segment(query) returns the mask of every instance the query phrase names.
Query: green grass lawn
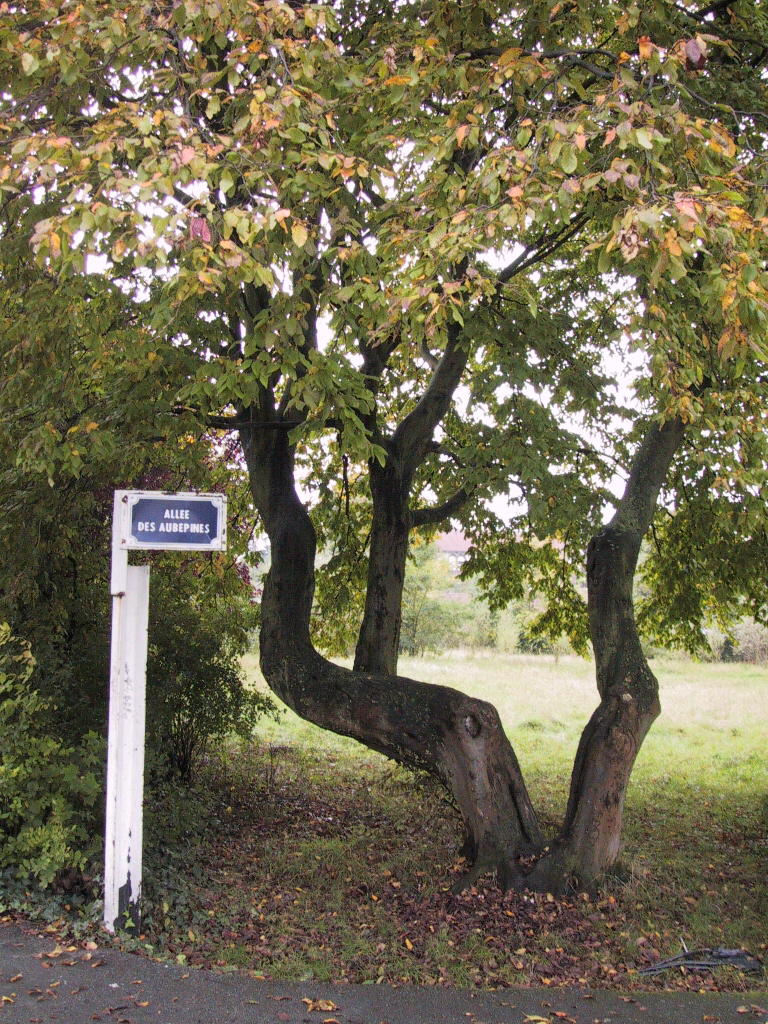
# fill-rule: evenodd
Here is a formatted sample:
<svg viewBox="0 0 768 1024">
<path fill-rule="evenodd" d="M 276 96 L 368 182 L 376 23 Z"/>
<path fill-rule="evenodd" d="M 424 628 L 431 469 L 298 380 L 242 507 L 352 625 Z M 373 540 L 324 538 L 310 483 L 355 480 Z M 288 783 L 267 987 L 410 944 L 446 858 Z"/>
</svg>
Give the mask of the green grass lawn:
<svg viewBox="0 0 768 1024">
<path fill-rule="evenodd" d="M 501 893 L 489 877 L 470 889 L 453 891 L 468 869 L 460 854 L 461 824 L 443 789 L 429 777 L 414 774 L 349 740 L 321 731 L 285 710 L 278 721 L 262 720 L 249 743 L 224 742 L 199 764 L 193 786 L 184 788 L 150 765 L 145 796 L 145 843 L 142 933 L 116 940 L 147 955 L 220 970 L 246 969 L 258 976 L 289 980 L 472 986 L 549 985 L 605 986 L 628 991 L 669 988 L 738 990 L 751 1005 L 768 999 L 768 977 L 722 967 L 707 973 L 678 970 L 648 977 L 638 970 L 686 948 L 745 949 L 764 959 L 768 942 L 768 668 L 671 658 L 652 662 L 660 681 L 663 711 L 641 749 L 626 801 L 621 875 L 609 878 L 597 894 L 558 900 L 547 894 Z M 597 702 L 592 663 L 572 657 L 453 653 L 440 658 L 401 660 L 400 673 L 430 682 L 451 685 L 496 704 L 516 750 L 545 831 L 555 832 L 564 810 L 578 736 Z M 42 917 L 63 935 L 99 937 L 100 908 L 65 893 L 47 894 L 42 908 L 30 898 L 28 913 Z M 243 665 L 256 686 L 264 686 L 253 655 Z"/>
<path fill-rule="evenodd" d="M 662 710 L 640 752 L 633 777 L 632 789 L 668 788 L 671 780 L 725 792 L 742 787 L 768 797 L 768 667 L 737 664 L 697 663 L 682 657 L 651 662 L 660 683 Z M 439 658 L 400 658 L 399 673 L 427 682 L 451 686 L 495 704 L 537 797 L 550 801 L 556 793 L 554 776 L 561 776 L 559 792 L 565 800 L 572 761 L 581 731 L 598 702 L 593 662 L 573 656 L 522 655 L 454 652 Z M 355 752 L 359 745 L 330 735 L 303 721 L 286 709 L 279 724 L 265 723 L 258 731 L 266 741 L 281 744 L 298 743 Z M 255 656 L 247 657 L 244 665 L 256 685 L 264 687 Z M 547 779 L 545 790 L 537 794 L 540 775 Z"/>
<path fill-rule="evenodd" d="M 637 968 L 687 947 L 744 948 L 764 957 L 768 938 L 768 765 L 765 740 L 768 721 L 768 670 L 751 666 L 702 664 L 673 659 L 655 662 L 664 708 L 641 751 L 628 794 L 624 834 L 625 878 L 609 880 L 597 899 L 554 900 L 499 893 L 491 883 L 457 896 L 451 890 L 466 868 L 459 855 L 460 824 L 437 784 L 414 776 L 352 742 L 320 731 L 286 710 L 279 722 L 263 722 L 251 747 L 212 758 L 200 777 L 213 801 L 207 826 L 198 813 L 195 829 L 185 828 L 186 858 L 179 875 L 147 879 L 148 914 L 144 941 L 154 953 L 221 968 L 244 967 L 275 978 L 470 985 L 586 983 L 634 988 L 765 988 L 765 980 L 722 968 L 707 975 L 679 971 L 648 979 L 637 975 Z M 402 660 L 400 672 L 430 682 L 448 684 L 494 702 L 506 724 L 546 828 L 555 829 L 565 806 L 571 764 L 581 730 L 596 703 L 592 664 L 571 657 L 454 654 L 432 660 Z M 256 684 L 261 685 L 254 657 L 245 664 Z M 173 843 L 161 821 L 165 854 Z"/>
</svg>

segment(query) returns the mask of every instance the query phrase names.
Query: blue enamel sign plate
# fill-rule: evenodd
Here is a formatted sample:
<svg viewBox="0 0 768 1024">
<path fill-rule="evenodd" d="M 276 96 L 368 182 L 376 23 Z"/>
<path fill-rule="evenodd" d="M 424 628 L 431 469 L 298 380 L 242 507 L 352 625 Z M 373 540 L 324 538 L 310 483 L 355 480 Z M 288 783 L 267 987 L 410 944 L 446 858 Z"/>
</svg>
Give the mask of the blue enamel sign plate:
<svg viewBox="0 0 768 1024">
<path fill-rule="evenodd" d="M 120 547 L 132 549 L 223 550 L 226 546 L 226 498 L 219 494 L 172 493 L 127 491 L 121 496 L 125 512 Z"/>
</svg>

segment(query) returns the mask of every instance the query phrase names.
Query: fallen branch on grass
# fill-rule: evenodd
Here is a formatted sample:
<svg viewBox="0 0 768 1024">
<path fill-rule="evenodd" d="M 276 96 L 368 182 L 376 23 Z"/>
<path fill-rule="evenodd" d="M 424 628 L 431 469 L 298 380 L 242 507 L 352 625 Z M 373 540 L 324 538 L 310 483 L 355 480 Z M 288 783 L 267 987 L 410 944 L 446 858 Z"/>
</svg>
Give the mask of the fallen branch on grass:
<svg viewBox="0 0 768 1024">
<path fill-rule="evenodd" d="M 654 975 L 666 970 L 681 967 L 696 969 L 710 969 L 716 967 L 729 966 L 748 973 L 754 973 L 762 971 L 762 962 L 756 957 L 744 950 L 740 949 L 729 950 L 725 949 L 700 949 L 687 951 L 649 966 L 640 969 L 638 973 L 644 975 Z"/>
</svg>

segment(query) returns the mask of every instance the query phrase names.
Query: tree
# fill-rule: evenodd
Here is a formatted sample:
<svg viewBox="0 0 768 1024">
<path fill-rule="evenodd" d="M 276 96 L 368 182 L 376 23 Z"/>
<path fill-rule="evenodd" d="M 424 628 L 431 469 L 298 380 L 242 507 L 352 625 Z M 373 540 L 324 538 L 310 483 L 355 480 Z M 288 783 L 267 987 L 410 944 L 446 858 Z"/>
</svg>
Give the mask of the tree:
<svg viewBox="0 0 768 1024">
<path fill-rule="evenodd" d="M 35 685 L 42 695 L 38 720 L 48 714 L 49 742 L 76 742 L 89 730 L 106 733 L 111 605 L 109 591 L 113 489 L 123 486 L 144 489 L 218 489 L 227 484 L 230 494 L 230 556 L 188 555 L 182 560 L 159 553 L 143 555 L 153 563 L 153 606 L 148 688 L 151 739 L 184 750 L 182 767 L 188 772 L 194 750 L 211 734 L 231 731 L 268 706 L 244 687 L 236 666 L 257 621 L 247 567 L 240 561 L 253 525 L 243 520 L 245 492 L 231 470 L 232 451 L 190 421 L 172 414 L 166 383 L 170 375 L 151 360 L 132 302 L 112 284 L 98 277 L 60 281 L 44 267 L 35 266 L 27 241 L 36 212 L 10 201 L 0 236 L 0 342 L 4 371 L 0 403 L 0 483 L 4 513 L 0 520 L 0 611 L 19 634 L 30 639 L 37 658 Z M 182 731 L 192 743 L 173 742 Z"/>
<path fill-rule="evenodd" d="M 170 407 L 205 426 L 238 431 L 256 509 L 270 538 L 272 561 L 262 600 L 261 659 L 269 686 L 302 716 L 439 777 L 452 791 L 464 819 L 475 872 L 494 868 L 505 886 L 592 884 L 618 853 L 623 797 L 637 750 L 658 709 L 657 688 L 637 642 L 630 586 L 642 537 L 652 523 L 658 495 L 683 442 L 723 430 L 725 416 L 704 425 L 705 394 L 742 376 L 750 392 L 765 348 L 765 15 L 757 5 L 707 9 L 651 3 L 623 10 L 587 2 L 510 8 L 490 2 L 307 5 L 186 0 L 176 5 L 88 0 L 72 10 L 35 3 L 3 4 L 0 50 L 10 88 L 2 102 L 3 187 L 13 202 L 40 209 L 32 240 L 39 260 L 65 277 L 83 275 L 92 253 L 143 315 L 149 356 L 168 366 L 175 393 Z M 507 546 L 563 602 L 560 614 L 583 643 L 586 629 L 568 567 L 589 538 L 589 616 L 601 701 L 580 745 L 564 828 L 557 842 L 546 846 L 516 758 L 492 706 L 394 675 L 409 531 L 457 514 L 483 539 L 495 528 L 482 500 L 512 477 L 521 484 L 528 534 L 548 543 Z M 297 490 L 297 478 L 327 482 L 333 460 L 367 470 L 354 496 L 371 503 L 366 602 L 353 671 L 327 663 L 311 643 L 316 532 Z M 638 387 L 639 423 L 614 446 L 629 478 L 610 524 L 598 530 L 609 470 L 603 453 L 617 407 L 603 359 L 608 349 L 632 344 L 645 353 L 648 376 Z M 461 416 L 461 381 L 470 384 L 477 412 Z M 339 503 L 329 487 L 322 514 Z"/>
</svg>

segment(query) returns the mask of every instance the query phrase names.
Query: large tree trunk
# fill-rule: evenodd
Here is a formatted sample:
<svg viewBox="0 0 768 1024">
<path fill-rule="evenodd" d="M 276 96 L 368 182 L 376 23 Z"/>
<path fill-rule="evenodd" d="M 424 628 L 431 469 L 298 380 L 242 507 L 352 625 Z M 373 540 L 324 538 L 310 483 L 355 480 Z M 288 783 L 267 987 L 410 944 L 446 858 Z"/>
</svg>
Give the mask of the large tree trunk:
<svg viewBox="0 0 768 1024">
<path fill-rule="evenodd" d="M 485 871 L 495 871 L 501 887 L 529 888 L 561 893 L 575 887 L 590 887 L 617 861 L 624 799 L 637 752 L 660 709 L 657 682 L 645 660 L 635 628 L 632 587 L 641 541 L 650 524 L 662 483 L 685 430 L 678 420 L 651 428 L 637 453 L 627 487 L 613 519 L 592 541 L 588 554 L 589 613 L 601 702 L 583 733 L 575 761 L 566 816 L 558 838 L 546 847 L 515 755 L 494 707 L 450 688 L 431 685 L 394 675 L 349 670 L 329 663 L 312 647 L 309 630 L 314 584 L 315 533 L 308 515 L 295 491 L 292 452 L 286 427 L 276 419 L 272 426 L 242 428 L 241 436 L 254 498 L 271 542 L 272 563 L 262 596 L 261 665 L 265 679 L 277 695 L 300 716 L 324 728 L 351 737 L 405 765 L 430 772 L 449 789 L 462 815 L 466 831 L 466 853 L 475 866 L 465 884 Z M 538 859 L 529 873 L 520 862 L 532 855 Z"/>
<path fill-rule="evenodd" d="M 369 425 L 375 439 L 387 452 L 386 464 L 382 466 L 373 458 L 368 465 L 373 507 L 365 610 L 356 648 L 354 667 L 359 672 L 396 674 L 402 615 L 402 602 L 410 529 L 418 523 L 410 509 L 411 489 L 414 475 L 431 448 L 435 429 L 445 415 L 466 366 L 468 351 L 462 344 L 459 326 L 453 323 L 449 328 L 445 349 L 422 396 L 411 411 L 399 424 L 391 437 L 384 437 L 373 419 Z M 459 495 L 438 509 L 419 510 L 418 524 L 434 523 L 451 514 L 467 496 Z"/>
<path fill-rule="evenodd" d="M 431 685 L 397 676 L 356 672 L 335 665 L 322 658 L 310 643 L 309 628 L 314 582 L 315 531 L 296 493 L 293 478 L 293 454 L 285 430 L 277 421 L 273 427 L 242 428 L 241 436 L 254 498 L 271 542 L 271 567 L 264 586 L 261 610 L 261 666 L 264 677 L 276 694 L 301 717 L 339 734 L 350 736 L 400 763 L 432 773 L 447 786 L 462 814 L 467 836 L 467 852 L 477 872 L 496 870 L 503 885 L 523 885 L 519 859 L 541 849 L 542 838 L 518 763 L 494 707 L 446 687 Z"/>
<path fill-rule="evenodd" d="M 559 893 L 570 887 L 590 887 L 616 863 L 619 854 L 623 807 L 630 776 L 639 748 L 660 710 L 658 683 L 645 658 L 636 629 L 632 589 L 641 542 L 650 525 L 661 486 L 685 431 L 681 420 L 672 420 L 661 426 L 652 425 L 637 453 L 623 497 L 612 521 L 591 540 L 587 557 L 588 606 L 600 703 L 582 734 L 573 769 L 569 800 L 561 832 L 548 855 L 537 863 L 528 883 L 533 887 Z"/>
<path fill-rule="evenodd" d="M 389 445 L 388 462 L 383 466 L 371 459 L 369 474 L 373 505 L 365 610 L 356 648 L 354 666 L 356 671 L 396 675 L 402 615 L 402 601 L 411 524 L 410 503 L 411 474 L 405 471 L 393 445 Z"/>
</svg>

